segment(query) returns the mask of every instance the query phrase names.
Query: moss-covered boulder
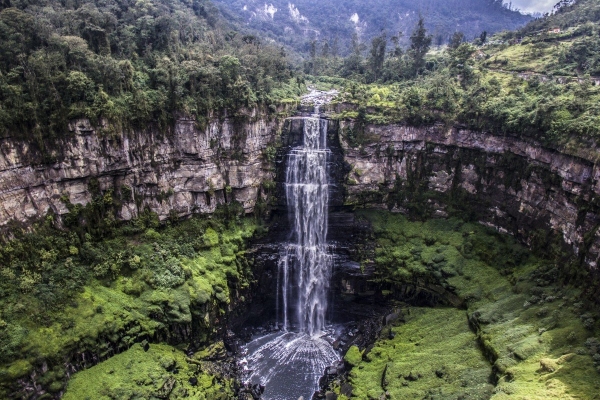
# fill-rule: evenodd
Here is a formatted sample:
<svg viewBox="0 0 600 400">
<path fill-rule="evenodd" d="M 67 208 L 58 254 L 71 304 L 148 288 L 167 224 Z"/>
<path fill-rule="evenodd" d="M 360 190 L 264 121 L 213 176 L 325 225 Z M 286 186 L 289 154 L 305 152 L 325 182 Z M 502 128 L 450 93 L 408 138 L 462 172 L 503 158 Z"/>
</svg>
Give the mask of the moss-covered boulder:
<svg viewBox="0 0 600 400">
<path fill-rule="evenodd" d="M 230 381 L 205 373 L 195 364 L 188 362 L 184 353 L 168 345 L 154 344 L 145 350 L 142 345 L 136 345 L 127 351 L 117 355 L 104 362 L 84 371 L 75 374 L 69 382 L 63 400 L 152 399 L 167 398 L 171 399 L 190 398 L 202 400 L 232 399 L 234 395 Z"/>
</svg>

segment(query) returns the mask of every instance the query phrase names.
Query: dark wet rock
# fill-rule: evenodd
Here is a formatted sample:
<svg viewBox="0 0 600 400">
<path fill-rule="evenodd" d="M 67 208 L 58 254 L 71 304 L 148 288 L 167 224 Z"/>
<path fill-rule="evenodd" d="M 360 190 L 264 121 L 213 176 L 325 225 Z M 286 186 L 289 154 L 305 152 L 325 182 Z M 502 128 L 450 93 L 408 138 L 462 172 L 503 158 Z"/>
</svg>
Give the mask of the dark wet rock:
<svg viewBox="0 0 600 400">
<path fill-rule="evenodd" d="M 161 399 L 168 399 L 174 387 L 176 382 L 176 378 L 169 376 L 165 381 L 160 389 L 159 389 L 157 393 L 157 397 Z"/>
<path fill-rule="evenodd" d="M 370 344 L 365 348 L 365 349 L 363 353 L 363 360 L 369 360 L 369 355 L 371 351 L 374 347 L 374 342 Z"/>
<path fill-rule="evenodd" d="M 239 390 L 238 395 L 238 400 L 257 400 L 261 399 L 261 397 L 265 390 L 265 386 L 256 384 L 252 385 L 246 382 Z"/>
<path fill-rule="evenodd" d="M 394 312 L 385 316 L 384 321 L 384 325 L 387 325 L 392 324 L 398 320 L 402 317 L 402 314 L 399 312 Z"/>
<path fill-rule="evenodd" d="M 338 399 L 338 395 L 332 392 L 327 392 L 325 396 L 325 399 L 328 400 L 336 400 Z"/>
<path fill-rule="evenodd" d="M 415 373 L 411 371 L 408 375 L 404 376 L 404 378 L 405 380 L 413 382 L 419 380 L 422 376 L 421 374 Z"/>
<path fill-rule="evenodd" d="M 326 368 L 326 375 L 330 375 L 329 376 L 342 374 L 345 370 L 345 366 L 343 361 L 340 361 L 335 364 Z"/>
<path fill-rule="evenodd" d="M 381 386 L 383 390 L 385 390 L 389 384 L 389 382 L 387 378 L 388 364 L 386 364 L 382 373 L 381 382 Z"/>
<path fill-rule="evenodd" d="M 190 379 L 189 377 L 189 382 L 192 386 L 196 386 L 198 383 L 198 379 L 195 377 L 191 377 Z"/>
<path fill-rule="evenodd" d="M 340 392 L 341 394 L 347 396 L 345 397 L 350 397 L 352 396 L 353 388 L 351 384 L 347 382 L 346 382 L 341 385 Z"/>
</svg>

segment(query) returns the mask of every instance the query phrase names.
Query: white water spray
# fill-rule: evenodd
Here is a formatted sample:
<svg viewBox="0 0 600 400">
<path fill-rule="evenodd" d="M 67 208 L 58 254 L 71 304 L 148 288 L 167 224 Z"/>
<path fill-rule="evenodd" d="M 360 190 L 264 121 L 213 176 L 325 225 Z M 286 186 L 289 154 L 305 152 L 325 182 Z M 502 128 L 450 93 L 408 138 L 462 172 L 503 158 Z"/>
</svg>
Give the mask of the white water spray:
<svg viewBox="0 0 600 400">
<path fill-rule="evenodd" d="M 279 262 L 282 303 L 283 324 L 285 331 L 290 327 L 289 310 L 291 306 L 295 312 L 295 320 L 290 322 L 302 332 L 312 336 L 320 334 L 325 326 L 325 316 L 327 305 L 327 291 L 331 273 L 332 259 L 326 243 L 329 193 L 328 172 L 327 164 L 329 152 L 326 147 L 327 121 L 316 117 L 304 118 L 304 134 L 303 145 L 292 150 L 288 157 L 285 188 L 291 227 L 291 240 Z"/>
<path fill-rule="evenodd" d="M 327 292 L 331 276 L 332 258 L 326 241 L 328 224 L 328 208 L 329 196 L 328 165 L 329 151 L 326 146 L 327 121 L 316 116 L 304 118 L 303 145 L 293 149 L 288 156 L 287 163 L 285 188 L 291 228 L 289 243 L 285 246 L 278 263 L 277 311 L 279 321 L 283 326 L 283 331 L 260 337 L 249 343 L 245 349 L 247 357 L 242 363 L 249 373 L 248 381 L 253 382 L 257 380 L 266 386 L 265 400 L 284 400 L 295 399 L 302 395 L 309 399 L 318 387 L 318 381 L 325 367 L 339 360 L 338 355 L 326 338 L 325 316 L 327 307 Z"/>
</svg>

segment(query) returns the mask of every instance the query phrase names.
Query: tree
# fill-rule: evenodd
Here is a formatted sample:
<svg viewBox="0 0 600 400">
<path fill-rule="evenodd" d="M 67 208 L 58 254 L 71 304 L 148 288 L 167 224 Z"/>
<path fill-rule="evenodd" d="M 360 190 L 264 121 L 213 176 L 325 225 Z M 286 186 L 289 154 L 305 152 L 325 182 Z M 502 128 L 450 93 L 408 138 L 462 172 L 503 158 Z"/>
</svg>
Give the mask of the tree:
<svg viewBox="0 0 600 400">
<path fill-rule="evenodd" d="M 553 8 L 553 12 L 556 13 L 560 12 L 567 7 L 572 5 L 575 4 L 576 0 L 560 0 L 559 2 L 555 4 Z"/>
<path fill-rule="evenodd" d="M 463 43 L 455 49 L 449 50 L 450 58 L 450 72 L 461 77 L 461 83 L 464 87 L 470 84 L 474 76 L 472 55 L 475 50 L 471 44 L 467 43 Z"/>
<path fill-rule="evenodd" d="M 307 67 L 306 72 L 310 74 L 316 74 L 317 64 L 317 42 L 316 40 L 312 40 L 310 44 L 310 60 Z"/>
<path fill-rule="evenodd" d="M 452 36 L 449 44 L 449 48 L 452 49 L 456 49 L 464 42 L 465 36 L 462 32 L 461 32 L 456 31 Z"/>
<path fill-rule="evenodd" d="M 479 40 L 480 38 L 480 45 L 486 44 L 485 43 L 487 39 L 487 31 L 483 31 L 480 35 Z"/>
<path fill-rule="evenodd" d="M 328 41 L 325 40 L 323 45 L 321 53 L 323 58 L 329 58 L 330 54 L 330 47 Z"/>
<path fill-rule="evenodd" d="M 424 22 L 424 18 L 421 16 L 414 31 L 413 32 L 410 37 L 411 47 L 411 57 L 412 55 L 414 73 L 417 74 L 425 67 L 425 54 L 429 51 L 432 40 L 431 36 L 427 34 Z"/>
<path fill-rule="evenodd" d="M 333 58 L 337 58 L 339 55 L 339 40 L 337 36 L 336 35 L 331 46 L 331 55 Z"/>
<path fill-rule="evenodd" d="M 352 36 L 351 46 L 353 55 L 358 56 L 360 56 L 362 52 L 364 49 L 363 45 L 360 41 L 357 33 L 355 31 Z"/>
<path fill-rule="evenodd" d="M 310 56 L 311 60 L 314 60 L 316 58 L 317 52 L 317 42 L 316 40 L 312 40 L 310 44 Z"/>
<path fill-rule="evenodd" d="M 353 33 L 351 45 L 352 51 L 351 55 L 345 59 L 343 64 L 342 71 L 342 76 L 346 77 L 358 74 L 364 73 L 364 65 L 363 60 L 362 53 L 364 49 L 364 45 L 360 41 L 358 36 L 355 31 L 355 33 Z"/>
<path fill-rule="evenodd" d="M 371 51 L 370 52 L 369 63 L 370 71 L 372 75 L 373 81 L 379 80 L 384 63 L 387 44 L 387 39 L 384 31 L 380 36 L 375 37 L 372 41 Z"/>
<path fill-rule="evenodd" d="M 403 53 L 402 49 L 400 46 L 400 41 L 403 36 L 403 32 L 399 32 L 397 36 L 392 36 L 391 39 L 394 45 L 394 47 L 393 51 L 391 55 L 395 57 L 401 57 Z"/>
</svg>

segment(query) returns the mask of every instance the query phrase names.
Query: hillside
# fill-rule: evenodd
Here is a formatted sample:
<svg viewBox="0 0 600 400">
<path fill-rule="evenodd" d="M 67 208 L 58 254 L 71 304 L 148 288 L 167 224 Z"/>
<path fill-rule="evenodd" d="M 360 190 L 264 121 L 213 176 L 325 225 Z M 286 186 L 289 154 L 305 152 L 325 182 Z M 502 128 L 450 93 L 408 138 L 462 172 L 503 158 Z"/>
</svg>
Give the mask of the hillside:
<svg viewBox="0 0 600 400">
<path fill-rule="evenodd" d="M 338 100 L 356 104 L 359 111 L 349 115 L 363 118 L 364 123 L 381 123 L 399 122 L 415 125 L 429 125 L 437 123 L 448 125 L 460 124 L 474 130 L 533 139 L 545 145 L 573 151 L 595 160 L 595 149 L 600 143 L 600 115 L 597 105 L 600 98 L 600 32 L 596 23 L 598 4 L 593 1 L 581 1 L 563 7 L 554 14 L 532 22 L 520 31 L 501 33 L 488 38 L 483 44 L 479 39 L 469 43 L 460 35 L 456 35 L 450 46 L 442 51 L 432 51 L 432 44 L 428 39 L 429 32 L 415 30 L 411 35 L 411 49 L 385 52 L 392 45 L 384 35 L 373 41 L 366 58 L 355 54 L 336 64 L 329 59 L 316 59 L 327 73 L 347 79 L 331 78 L 322 81 L 346 87 L 346 93 Z"/>
<path fill-rule="evenodd" d="M 104 119 L 116 127 L 134 128 L 151 125 L 166 128 L 171 127 L 176 113 L 192 115 L 201 123 L 206 121 L 209 115 L 224 109 L 234 110 L 259 105 L 269 105 L 278 98 L 291 96 L 280 90 L 293 77 L 286 54 L 278 48 L 262 44 L 258 38 L 248 35 L 223 18 L 211 2 L 207 0 L 134 2 L 113 0 L 86 0 L 75 2 L 55 2 L 35 0 L 22 2 L 0 2 L 0 135 L 26 134 L 38 138 L 63 135 L 69 121 L 76 118 Z M 297 95 L 298 85 L 292 84 L 292 97 Z"/>
<path fill-rule="evenodd" d="M 392 36 L 402 32 L 407 38 L 421 14 L 425 19 L 428 30 L 434 35 L 434 44 L 440 45 L 448 42 L 454 31 L 462 31 L 470 40 L 485 31 L 492 33 L 497 31 L 516 29 L 527 22 L 532 18 L 503 7 L 500 0 L 421 0 L 417 1 L 403 0 L 379 0 L 373 1 L 351 0 L 342 2 L 299 0 L 292 2 L 277 0 L 266 2 L 255 0 L 215 0 L 222 10 L 230 16 L 276 40 L 287 44 L 299 50 L 307 52 L 309 48 L 309 42 L 315 40 L 322 42 L 327 41 L 330 51 L 347 54 L 352 34 L 357 33 L 363 41 L 367 42 L 383 30 Z"/>
<path fill-rule="evenodd" d="M 564 29 L 584 24 L 590 22 L 596 22 L 600 21 L 600 3 L 594 0 L 562 0 L 557 3 L 556 12 L 544 18 L 538 19 L 528 24 L 520 30 L 521 33 L 526 34 L 546 29 L 557 28 Z"/>
</svg>

